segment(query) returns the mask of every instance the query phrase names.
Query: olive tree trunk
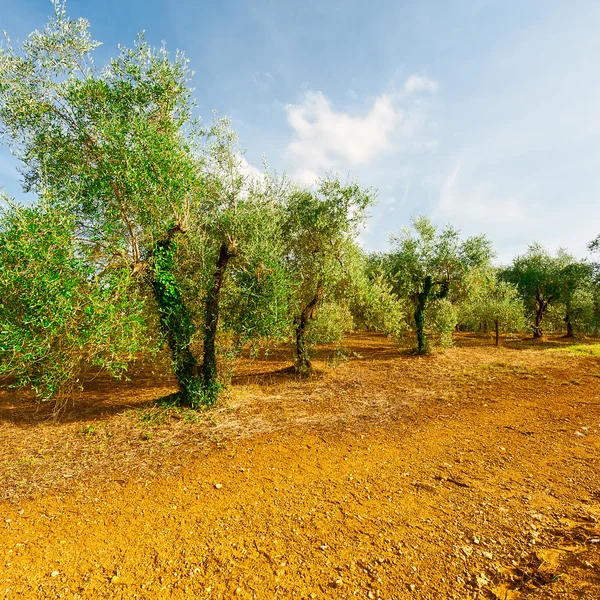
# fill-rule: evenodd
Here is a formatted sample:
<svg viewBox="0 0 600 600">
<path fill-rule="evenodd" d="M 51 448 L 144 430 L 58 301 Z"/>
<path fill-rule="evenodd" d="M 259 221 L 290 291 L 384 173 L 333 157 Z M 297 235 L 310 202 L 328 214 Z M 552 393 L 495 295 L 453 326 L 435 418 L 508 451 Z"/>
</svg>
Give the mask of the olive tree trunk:
<svg viewBox="0 0 600 600">
<path fill-rule="evenodd" d="M 190 312 L 184 302 L 175 277 L 175 258 L 176 246 L 173 240 L 174 230 L 154 247 L 152 264 L 150 268 L 152 292 L 158 309 L 160 326 L 171 355 L 173 370 L 179 386 L 179 391 L 176 398 L 180 405 L 193 407 L 198 404 L 201 379 L 197 361 L 191 350 L 191 344 L 195 330 Z"/>
<path fill-rule="evenodd" d="M 550 298 L 546 299 L 543 298 L 539 291 L 538 291 L 536 295 L 536 299 L 535 322 L 533 328 L 533 335 L 534 339 L 539 339 L 543 337 L 544 333 L 542 326 L 543 317 L 548 307 L 550 302 Z"/>
<path fill-rule="evenodd" d="M 417 339 L 417 353 L 425 353 L 427 349 L 427 343 L 425 331 L 426 317 L 426 310 L 433 285 L 432 276 L 427 276 L 424 281 L 422 291 L 417 294 L 417 304 L 414 315 Z"/>
<path fill-rule="evenodd" d="M 205 403 L 211 405 L 216 402 L 220 388 L 218 380 L 218 374 L 216 352 L 216 339 L 218 326 L 220 293 L 227 267 L 230 260 L 238 253 L 234 243 L 223 243 L 220 249 L 213 278 L 213 284 L 206 297 L 205 306 L 205 323 L 202 374 L 202 383 Z"/>
<path fill-rule="evenodd" d="M 297 323 L 296 332 L 296 371 L 301 374 L 305 375 L 310 374 L 312 368 L 312 364 L 309 357 L 309 352 L 306 343 L 306 336 L 308 325 L 316 316 L 318 308 L 324 295 L 324 285 L 322 279 L 318 282 L 315 295 L 302 311 Z"/>
<path fill-rule="evenodd" d="M 564 319 L 566 326 L 566 335 L 565 337 L 569 338 L 573 338 L 574 336 L 574 330 L 571 319 L 571 310 L 569 304 L 567 304 L 566 310 L 566 314 Z"/>
<path fill-rule="evenodd" d="M 426 311 L 429 301 L 433 299 L 443 299 L 448 295 L 450 282 L 444 281 L 440 283 L 440 289 L 436 294 L 432 293 L 434 283 L 431 276 L 426 276 L 423 283 L 422 291 L 417 294 L 417 303 L 414 315 L 417 339 L 417 352 L 422 355 L 428 351 L 425 331 L 426 321 Z"/>
</svg>

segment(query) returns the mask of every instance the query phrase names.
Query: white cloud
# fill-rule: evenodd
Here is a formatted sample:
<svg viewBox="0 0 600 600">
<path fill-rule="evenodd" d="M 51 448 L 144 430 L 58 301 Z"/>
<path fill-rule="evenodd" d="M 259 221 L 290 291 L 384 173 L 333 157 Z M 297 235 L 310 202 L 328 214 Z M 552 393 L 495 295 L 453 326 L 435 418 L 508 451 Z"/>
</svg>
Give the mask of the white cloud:
<svg viewBox="0 0 600 600">
<path fill-rule="evenodd" d="M 384 155 L 401 150 L 431 151 L 437 147 L 437 141 L 417 139 L 427 123 L 420 108 L 409 109 L 397 105 L 403 94 L 386 93 L 375 98 L 371 106 L 365 113 L 357 115 L 335 110 L 330 99 L 319 91 L 308 91 L 300 104 L 289 104 L 285 107 L 288 122 L 294 131 L 294 137 L 286 148 L 285 154 L 288 161 L 293 167 L 295 178 L 309 185 L 325 170 L 330 168 L 349 169 L 371 164 Z M 434 81 L 424 78 L 410 85 L 416 89 L 425 85 L 434 85 Z"/>
<path fill-rule="evenodd" d="M 252 180 L 262 180 L 264 173 L 259 169 L 253 165 L 249 163 L 245 156 L 241 155 L 238 155 L 239 161 L 239 167 L 242 174 L 246 177 Z"/>
<path fill-rule="evenodd" d="M 404 88 L 405 92 L 412 94 L 420 92 L 436 93 L 438 87 L 437 82 L 430 78 L 425 76 L 415 75 L 409 76 L 405 83 Z"/>
<path fill-rule="evenodd" d="M 402 113 L 394 107 L 390 96 L 385 94 L 377 98 L 365 116 L 354 116 L 341 112 L 337 112 L 332 108 L 331 101 L 321 92 L 308 92 L 301 104 L 286 106 L 288 121 L 295 132 L 295 139 L 287 146 L 287 154 L 293 161 L 312 166 L 312 168 L 327 167 L 338 158 L 353 166 L 366 164 L 389 147 L 391 135 Z"/>
</svg>

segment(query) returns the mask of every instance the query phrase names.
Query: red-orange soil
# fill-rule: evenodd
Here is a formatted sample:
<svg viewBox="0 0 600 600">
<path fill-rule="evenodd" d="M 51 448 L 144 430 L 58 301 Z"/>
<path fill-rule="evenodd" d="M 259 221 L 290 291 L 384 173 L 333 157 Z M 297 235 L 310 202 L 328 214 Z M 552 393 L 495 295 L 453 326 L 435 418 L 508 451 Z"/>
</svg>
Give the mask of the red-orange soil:
<svg viewBox="0 0 600 600">
<path fill-rule="evenodd" d="M 58 420 L 15 391 L 0 394 L 0 598 L 251 598 L 512 599 L 600 599 L 600 359 L 551 350 L 563 343 L 534 344 L 515 341 L 497 349 L 482 339 L 464 336 L 453 350 L 426 357 L 412 356 L 378 334 L 354 334 L 348 340 L 352 357 L 336 367 L 317 360 L 320 376 L 303 382 L 281 370 L 289 364 L 282 353 L 242 363 L 224 405 L 200 415 L 151 407 L 152 400 L 172 390 L 169 380 L 157 380 L 147 372 L 119 385 L 101 377 L 91 382 Z"/>
</svg>

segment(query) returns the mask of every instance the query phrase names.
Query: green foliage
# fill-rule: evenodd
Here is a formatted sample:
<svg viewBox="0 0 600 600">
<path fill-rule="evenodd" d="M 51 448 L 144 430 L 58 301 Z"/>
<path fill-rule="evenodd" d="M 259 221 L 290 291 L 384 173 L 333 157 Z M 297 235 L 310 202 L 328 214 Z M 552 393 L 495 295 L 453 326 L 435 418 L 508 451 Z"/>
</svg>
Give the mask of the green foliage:
<svg viewBox="0 0 600 600">
<path fill-rule="evenodd" d="M 398 343 L 402 339 L 403 333 L 406 328 L 406 303 L 395 294 L 380 264 L 371 257 L 365 257 L 361 252 L 357 252 L 357 257 L 352 272 L 350 303 L 350 308 L 356 328 L 382 332 L 393 337 Z"/>
<path fill-rule="evenodd" d="M 195 330 L 190 312 L 183 300 L 175 274 L 175 259 L 177 252 L 177 244 L 168 240 L 156 245 L 152 258 L 152 282 L 162 333 L 172 356 L 172 365 L 181 388 L 180 393 L 184 404 L 194 407 L 206 403 L 197 373 L 198 366 L 195 358 L 191 351 L 191 346 Z"/>
<path fill-rule="evenodd" d="M 116 376 L 120 375 L 138 351 L 154 349 L 144 313 L 146 300 L 135 285 L 129 271 L 124 269 L 95 272 L 86 258 L 87 247 L 75 244 L 72 239 L 73 223 L 71 217 L 43 203 L 33 207 L 7 205 L 0 213 L 0 332 L 0 375 L 12 377 L 16 386 L 31 385 L 42 400 L 64 396 L 77 381 L 86 364 L 101 367 Z"/>
<path fill-rule="evenodd" d="M 545 312 L 543 321 L 544 333 L 559 333 L 565 329 L 565 305 L 559 301 L 549 305 L 549 306 Z"/>
<path fill-rule="evenodd" d="M 234 183 L 228 188 L 219 188 L 222 197 L 216 219 L 204 224 L 206 245 L 213 245 L 212 256 L 216 257 L 216 243 L 225 242 L 235 247 L 235 254 L 230 260 L 223 285 L 221 311 L 223 319 L 222 331 L 234 338 L 239 349 L 249 341 L 257 339 L 278 341 L 289 335 L 291 320 L 287 307 L 291 282 L 282 260 L 285 249 L 283 200 L 286 183 L 265 172 L 260 179 L 243 174 L 239 150 L 235 145 L 235 138 L 231 135 L 232 146 L 226 146 L 220 142 L 221 162 L 228 156 L 229 175 L 224 179 Z M 206 286 L 212 285 L 213 259 L 210 263 Z"/>
<path fill-rule="evenodd" d="M 532 244 L 524 255 L 518 256 L 513 260 L 513 264 L 504 273 L 504 278 L 514 283 L 523 297 L 533 306 L 538 293 L 543 293 L 548 297 L 558 297 L 560 293 L 559 265 L 546 249 L 539 244 Z"/>
<path fill-rule="evenodd" d="M 437 299 L 431 303 L 431 320 L 432 330 L 436 335 L 439 341 L 439 346 L 443 348 L 448 348 L 454 345 L 453 334 L 459 319 L 458 310 L 455 304 L 447 298 Z"/>
<path fill-rule="evenodd" d="M 498 332 L 511 332 L 523 330 L 526 326 L 525 307 L 516 286 L 499 279 L 496 269 L 488 268 L 472 269 L 463 281 L 463 297 L 459 305 L 459 322 L 462 326 L 472 330 L 484 329 L 492 332 L 498 325 Z"/>
<path fill-rule="evenodd" d="M 494 255 L 489 240 L 484 236 L 474 236 L 462 241 L 459 232 L 449 225 L 439 231 L 427 217 L 417 216 L 412 221 L 413 231 L 407 228 L 403 229 L 400 236 L 392 236 L 393 249 L 387 261 L 396 293 L 400 296 L 415 296 L 421 291 L 425 277 L 430 276 L 433 280 L 432 294 L 439 293 L 446 284 L 456 285 L 471 268 L 489 264 Z"/>
<path fill-rule="evenodd" d="M 56 15 L 42 32 L 34 32 L 17 50 L 8 42 L 0 51 L 0 112 L 5 138 L 23 161 L 26 188 L 39 192 L 51 189 L 53 201 L 66 206 L 76 217 L 79 234 L 92 244 L 97 244 L 106 250 L 104 258 L 137 263 L 172 224 L 184 225 L 194 197 L 192 192 L 199 187 L 196 163 L 190 151 L 198 132 L 191 117 L 192 103 L 187 85 L 188 71 L 185 59 L 180 54 L 172 61 L 164 48 L 153 50 L 141 37 L 133 48 L 121 48 L 119 55 L 100 71 L 94 68 L 92 52 L 99 44 L 90 39 L 88 23 L 83 18 L 73 22 L 66 15 L 63 3 L 56 3 Z"/>
<path fill-rule="evenodd" d="M 477 236 L 461 240 L 458 231 L 449 226 L 440 231 L 425 217 L 414 217 L 413 222 L 413 230 L 404 229 L 400 236 L 392 238 L 393 250 L 388 256 L 379 258 L 378 262 L 385 271 L 396 295 L 406 300 L 413 307 L 418 344 L 418 352 L 423 353 L 430 349 L 426 336 L 429 321 L 427 315 L 430 304 L 436 303 L 437 330 L 443 345 L 449 345 L 451 334 L 450 326 L 457 318 L 455 311 L 451 309 L 447 302 L 439 303 L 445 299 L 452 301 L 461 294 L 461 286 L 464 278 L 470 270 L 489 264 L 493 256 L 492 246 L 485 236 Z"/>
<path fill-rule="evenodd" d="M 200 260 L 193 272 L 198 294 L 202 297 L 201 309 L 204 331 L 204 358 L 202 368 L 207 393 L 215 395 L 232 375 L 237 356 L 247 342 L 271 343 L 288 336 L 291 322 L 288 310 L 289 276 L 282 262 L 284 213 L 282 207 L 286 183 L 266 171 L 258 177 L 245 172 L 237 137 L 226 120 L 216 121 L 211 130 L 202 160 L 205 202 L 210 211 L 195 214 L 195 227 L 199 230 L 202 240 L 202 247 L 197 249 L 196 260 Z"/>
<path fill-rule="evenodd" d="M 355 264 L 355 239 L 366 217 L 366 211 L 373 201 L 373 191 L 363 189 L 356 183 L 345 185 L 333 174 L 319 181 L 316 190 L 294 189 L 287 196 L 285 206 L 286 216 L 284 227 L 286 233 L 285 262 L 290 281 L 295 282 L 289 297 L 289 310 L 294 318 L 296 339 L 297 367 L 299 372 L 310 372 L 309 348 L 304 339 L 310 322 L 317 316 L 319 307 L 324 300 L 338 301 L 346 297 Z"/>
<path fill-rule="evenodd" d="M 128 330 L 127 315 L 143 309 L 146 321 L 159 319 L 167 340 L 175 341 L 170 349 L 184 396 L 197 385 L 191 367 L 182 379 L 182 365 L 194 366 L 187 347 L 181 357 L 178 353 L 188 332 L 187 310 L 171 296 L 175 290 L 173 256 L 161 266 L 160 248 L 189 230 L 189 217 L 201 201 L 203 181 L 195 152 L 201 132 L 191 115 L 192 107 L 186 60 L 179 53 L 172 60 L 164 48 L 152 50 L 141 36 L 134 48 L 121 48 L 119 55 L 100 71 L 94 67 L 92 52 L 100 45 L 90 39 L 88 21 L 68 19 L 63 2 L 56 1 L 54 16 L 43 31 L 34 33 L 17 49 L 8 41 L 0 49 L 0 116 L 3 138 L 22 161 L 25 189 L 36 191 L 50 207 L 70 223 L 69 240 L 78 244 L 77 259 L 84 280 L 102 273 L 102 284 L 89 290 L 68 283 L 73 273 L 61 270 L 63 302 L 93 304 L 92 315 L 100 311 L 96 295 L 104 295 L 105 312 L 118 311 L 124 315 L 122 327 L 105 332 L 118 338 L 105 344 L 118 344 Z M 89 362 L 89 354 L 97 356 L 92 338 L 86 342 L 79 333 L 76 341 L 68 342 L 72 365 Z M 51 379 L 58 385 L 44 385 L 43 397 L 59 393 L 61 386 L 76 382 L 78 370 L 73 365 Z M 49 370 L 63 364 L 61 343 L 46 348 Z M 112 302 L 109 294 L 116 288 L 126 290 Z M 96 329 L 84 325 L 64 330 L 79 332 Z M 156 303 L 145 301 L 150 290 L 157 294 Z M 130 357 L 138 349 L 133 335 L 130 344 Z M 108 313 L 106 323 L 115 322 Z M 44 247 L 42 258 L 51 251 Z M 166 334 L 170 326 L 178 330 Z"/>
<path fill-rule="evenodd" d="M 339 303 L 333 302 L 324 302 L 320 308 L 314 320 L 310 322 L 307 332 L 307 343 L 310 348 L 320 344 L 333 344 L 340 345 L 343 334 L 353 330 L 354 324 L 351 312 L 347 304 L 343 302 Z"/>
<path fill-rule="evenodd" d="M 599 303 L 599 292 L 598 287 L 589 282 L 587 284 L 579 287 L 573 293 L 570 300 L 570 315 L 573 327 L 576 332 L 597 335 L 600 329 L 600 313 L 598 309 Z"/>
<path fill-rule="evenodd" d="M 563 305 L 563 321 L 567 326 L 568 335 L 572 335 L 573 303 L 579 291 L 591 284 L 592 269 L 588 263 L 576 260 L 562 249 L 554 257 L 539 244 L 532 244 L 524 255 L 515 258 L 512 265 L 503 273 L 504 279 L 516 285 L 524 302 L 531 320 L 534 333 L 534 337 L 540 337 L 543 333 L 549 309 L 553 306 Z"/>
<path fill-rule="evenodd" d="M 564 251 L 559 251 L 557 258 L 560 264 L 559 282 L 560 286 L 560 299 L 564 307 L 563 322 L 567 329 L 567 335 L 573 336 L 575 331 L 584 331 L 592 329 L 595 323 L 595 316 L 593 312 L 593 266 L 586 261 L 579 261 Z"/>
</svg>

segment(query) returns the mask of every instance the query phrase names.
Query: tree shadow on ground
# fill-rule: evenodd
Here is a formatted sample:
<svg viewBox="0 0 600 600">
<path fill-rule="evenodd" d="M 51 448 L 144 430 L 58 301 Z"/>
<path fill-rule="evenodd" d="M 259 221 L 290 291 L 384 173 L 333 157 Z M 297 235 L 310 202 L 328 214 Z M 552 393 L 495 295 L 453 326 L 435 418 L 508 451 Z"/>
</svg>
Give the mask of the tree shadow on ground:
<svg viewBox="0 0 600 600">
<path fill-rule="evenodd" d="M 325 373 L 322 369 L 314 368 L 309 374 L 305 375 L 297 373 L 294 366 L 290 365 L 273 370 L 252 370 L 251 372 L 241 373 L 232 377 L 232 383 L 234 386 L 241 385 L 258 385 L 262 388 L 268 389 L 275 387 L 279 387 L 286 384 L 301 384 L 307 382 L 318 380 L 323 378 Z"/>
<path fill-rule="evenodd" d="M 538 350 L 542 351 L 550 349 L 556 349 L 567 348 L 574 345 L 592 345 L 600 343 L 599 338 L 583 337 L 569 338 L 561 334 L 553 334 L 540 338 L 536 339 L 529 335 L 520 334 L 507 337 L 501 337 L 499 347 L 517 350 Z M 490 335 L 471 333 L 459 333 L 456 337 L 457 347 L 494 347 L 494 337 Z"/>
<path fill-rule="evenodd" d="M 129 380 L 116 380 L 105 373 L 90 372 L 83 384 L 83 390 L 77 390 L 57 414 L 55 402 L 38 403 L 31 391 L 7 389 L 8 380 L 0 381 L 0 428 L 3 422 L 33 427 L 43 423 L 55 424 L 102 421 L 129 410 L 143 410 L 155 406 L 157 400 L 175 391 L 175 379 L 155 373 L 152 364 L 138 367 Z M 315 370 L 308 378 L 296 373 L 293 367 L 293 352 L 289 345 L 282 346 L 261 352 L 253 359 L 245 349 L 237 372 L 231 380 L 233 386 L 257 385 L 266 390 L 283 388 L 287 385 L 300 386 L 323 378 L 326 372 L 326 365 L 334 364 L 339 359 L 337 347 L 323 346 L 316 349 L 313 358 Z M 344 344 L 346 358 L 341 360 L 382 363 L 398 360 L 436 360 L 436 353 L 423 356 L 414 353 L 414 341 L 409 333 L 401 347 L 384 334 L 369 332 L 355 332 L 347 337 Z M 566 338 L 560 335 L 552 335 L 538 341 L 522 335 L 501 339 L 500 347 L 515 350 L 543 350 L 566 348 L 573 345 L 592 345 L 600 342 L 597 338 Z M 493 338 L 481 334 L 457 333 L 455 339 L 457 348 L 494 349 Z"/>
<path fill-rule="evenodd" d="M 60 407 L 53 401 L 39 402 L 31 390 L 0 388 L 0 423 L 11 423 L 26 426 L 35 426 L 45 422 L 50 423 L 63 424 L 73 422 L 103 421 L 114 415 L 133 409 L 142 409 L 152 407 L 158 399 L 173 391 L 175 383 L 169 379 L 145 372 L 132 374 L 130 381 L 116 380 L 105 373 L 99 374 L 92 373 L 83 383 L 83 389 L 75 391 L 69 399 Z"/>
</svg>

